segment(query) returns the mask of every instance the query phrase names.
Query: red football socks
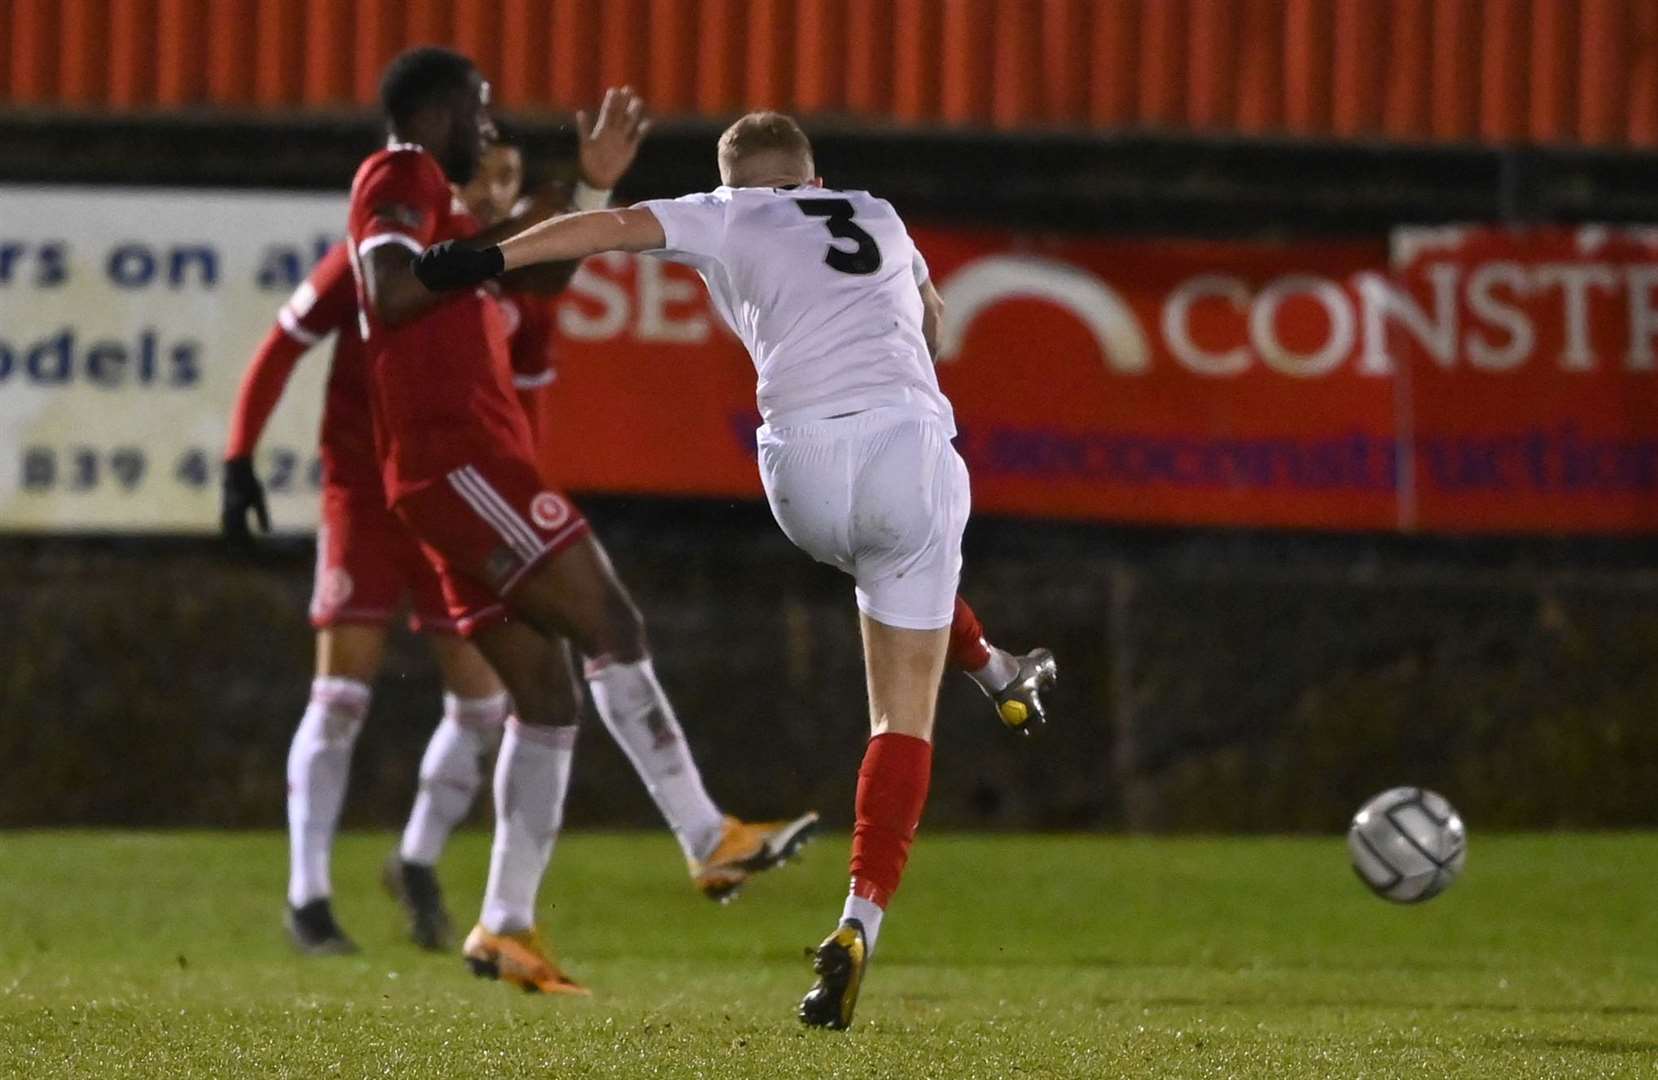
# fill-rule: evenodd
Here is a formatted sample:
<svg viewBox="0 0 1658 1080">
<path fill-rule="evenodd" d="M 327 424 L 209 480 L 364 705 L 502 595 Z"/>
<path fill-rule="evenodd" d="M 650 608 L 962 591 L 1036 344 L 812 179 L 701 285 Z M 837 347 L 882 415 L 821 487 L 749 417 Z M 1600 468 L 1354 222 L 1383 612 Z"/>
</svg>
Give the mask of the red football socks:
<svg viewBox="0 0 1658 1080">
<path fill-rule="evenodd" d="M 983 638 L 983 627 L 976 615 L 963 598 L 959 594 L 956 598 L 953 620 L 950 629 L 948 660 L 951 665 L 969 673 L 981 670 L 989 663 L 991 657 Z"/>
<path fill-rule="evenodd" d="M 933 747 L 927 740 L 889 731 L 870 740 L 861 766 L 855 804 L 856 815 L 851 860 L 852 893 L 885 908 L 898 887 L 908 858 L 909 850 L 927 798 Z"/>
</svg>

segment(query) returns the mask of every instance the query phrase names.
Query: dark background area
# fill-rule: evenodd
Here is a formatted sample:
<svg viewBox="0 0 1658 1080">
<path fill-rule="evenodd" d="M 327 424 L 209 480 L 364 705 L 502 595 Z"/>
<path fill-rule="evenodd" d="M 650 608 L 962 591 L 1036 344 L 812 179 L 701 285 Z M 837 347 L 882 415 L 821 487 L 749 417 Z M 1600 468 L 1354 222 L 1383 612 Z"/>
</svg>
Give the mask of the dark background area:
<svg viewBox="0 0 1658 1080">
<path fill-rule="evenodd" d="M 1063 672 L 1047 737 L 1026 743 L 1002 732 L 980 693 L 958 675 L 946 679 L 931 826 L 1329 831 L 1343 826 L 1357 792 L 1416 782 L 1450 791 L 1474 828 L 1631 825 L 1658 822 L 1658 584 L 1648 541 L 1572 541 L 1142 530 L 979 518 L 969 527 L 964 588 L 995 640 L 1011 648 L 1054 647 Z M 310 545 L 288 540 L 245 558 L 204 539 L 0 537 L 0 824 L 280 824 L 285 750 L 310 680 Z M 1544 149 L 1404 148 L 1137 135 L 1102 137 L 818 129 L 819 166 L 839 184 L 881 192 L 911 218 L 963 225 L 1197 235 L 1382 235 L 1393 225 L 1451 221 L 1658 221 L 1652 156 Z M 861 663 L 850 583 L 791 548 L 761 505 L 582 498 L 648 617 L 660 669 L 720 802 L 749 816 L 816 807 L 845 816 L 864 729 Z M 184 115 L 131 121 L 11 112 L 0 118 L 0 181 L 343 189 L 377 131 L 357 115 L 292 122 Z M 436 674 L 416 640 L 398 637 L 356 758 L 346 824 L 393 825 L 406 810 L 421 749 L 439 710 Z M 577 824 L 649 824 L 655 811 L 596 721 L 585 734 L 569 814 Z M 712 184 L 715 124 L 676 123 L 653 135 L 623 196 L 673 195 Z M 555 172 L 567 149 L 568 131 L 522 125 L 534 168 Z"/>
<path fill-rule="evenodd" d="M 873 190 L 892 201 L 907 217 L 955 224 L 1207 236 L 1382 233 L 1397 225 L 1480 221 L 1549 222 L 1658 222 L 1658 154 L 1562 147 L 1384 144 L 1126 132 L 1099 134 L 1061 131 L 987 134 L 965 130 L 845 126 L 809 122 L 820 170 L 839 187 Z M 382 140 L 376 121 L 359 113 L 302 113 L 285 120 L 266 113 L 239 118 L 220 111 L 129 116 L 0 110 L 0 182 L 87 183 L 345 191 L 360 160 Z M 714 144 L 724 120 L 675 120 L 658 124 L 619 193 L 625 199 L 671 196 L 715 186 Z M 532 173 L 557 169 L 573 155 L 574 137 L 569 125 L 530 119 L 511 125 L 524 141 Z"/>
<path fill-rule="evenodd" d="M 1329 831 L 1343 825 L 1355 792 L 1414 782 L 1452 791 L 1475 827 L 1630 826 L 1657 818 L 1658 584 L 1642 544 L 1130 531 L 985 518 L 969 527 L 965 589 L 995 639 L 1017 649 L 1047 643 L 1062 660 L 1051 729 L 1038 741 L 1003 733 L 982 695 L 958 674 L 945 679 L 931 826 Z M 312 640 L 304 617 L 312 563 L 306 542 L 271 543 L 258 557 L 229 555 L 211 540 L 39 539 L 0 543 L 0 755 L 0 824 L 280 824 L 286 744 L 307 694 Z M 760 505 L 585 499 L 586 505 L 647 615 L 660 673 L 691 735 L 715 796 L 733 811 L 768 815 L 814 805 L 842 824 L 865 731 L 861 660 L 849 583 L 791 548 Z M 420 752 L 438 713 L 439 682 L 418 641 L 398 636 L 355 761 L 347 823 L 393 825 L 406 809 Z M 586 727 L 570 814 L 580 824 L 651 824 L 655 810 L 597 722 Z"/>
</svg>

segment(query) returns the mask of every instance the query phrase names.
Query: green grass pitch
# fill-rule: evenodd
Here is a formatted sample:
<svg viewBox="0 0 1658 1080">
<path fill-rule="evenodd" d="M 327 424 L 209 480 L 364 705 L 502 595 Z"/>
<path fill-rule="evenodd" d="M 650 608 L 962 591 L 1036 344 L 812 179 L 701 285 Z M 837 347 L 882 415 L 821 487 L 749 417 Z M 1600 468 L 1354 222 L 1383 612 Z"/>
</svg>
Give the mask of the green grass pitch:
<svg viewBox="0 0 1658 1080">
<path fill-rule="evenodd" d="M 922 835 L 850 1033 L 802 1031 L 791 1009 L 811 979 L 801 952 L 829 929 L 842 893 L 846 837 L 828 836 L 726 908 L 696 897 L 665 834 L 574 834 L 561 841 L 542 911 L 569 969 L 596 990 L 591 1001 L 537 998 L 470 977 L 456 957 L 423 955 L 399 939 L 395 912 L 374 882 L 389 836 L 347 835 L 337 851 L 337 911 L 365 949 L 355 958 L 313 960 L 290 955 L 278 929 L 285 846 L 277 834 L 0 833 L 0 1075 L 26 1077 L 1021 1077 L 1651 1077 L 1658 1062 L 1658 836 L 1474 837 L 1466 877 L 1435 902 L 1403 909 L 1373 899 L 1349 873 L 1340 839 L 1169 839 Z M 464 833 L 442 867 L 458 920 L 472 915 L 487 855 L 487 836 Z"/>
</svg>

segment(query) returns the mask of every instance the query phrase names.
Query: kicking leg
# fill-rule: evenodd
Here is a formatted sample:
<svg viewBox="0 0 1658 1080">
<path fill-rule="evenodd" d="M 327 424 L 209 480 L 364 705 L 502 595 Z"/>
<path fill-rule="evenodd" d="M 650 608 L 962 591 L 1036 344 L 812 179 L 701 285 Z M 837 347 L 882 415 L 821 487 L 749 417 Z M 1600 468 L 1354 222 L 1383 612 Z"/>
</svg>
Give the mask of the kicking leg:
<svg viewBox="0 0 1658 1080">
<path fill-rule="evenodd" d="M 1019 657 L 993 645 L 985 639 L 979 619 L 963 598 L 957 595 L 949 639 L 949 662 L 969 675 L 991 699 L 1003 724 L 1024 735 L 1031 735 L 1046 725 L 1046 715 L 1040 693 L 1052 686 L 1057 677 L 1057 668 L 1051 651 L 1041 647 Z"/>
<path fill-rule="evenodd" d="M 658 682 L 649 657 L 630 663 L 595 660 L 587 664 L 588 685 L 601 720 L 633 765 L 680 844 L 696 887 L 708 898 L 723 902 L 733 899 L 752 874 L 785 862 L 807 841 L 817 822 L 817 814 L 810 812 L 789 821 L 748 823 L 722 813 L 706 792 L 686 739 L 669 700 Z"/>
<path fill-rule="evenodd" d="M 399 846 L 383 867 L 383 885 L 406 911 L 411 939 L 423 948 L 439 951 L 449 948 L 452 924 L 434 868 L 452 832 L 467 815 L 483 782 L 485 758 L 493 754 L 501 743 L 504 724 L 511 707 L 504 685 L 477 649 L 455 634 L 433 633 L 428 639 L 444 680 L 444 715 L 433 733 L 421 761 L 418 792 Z"/>
<path fill-rule="evenodd" d="M 316 673 L 308 705 L 292 740 L 287 762 L 287 811 L 290 839 L 290 871 L 286 924 L 292 943 L 303 953 L 322 955 L 354 952 L 357 948 L 338 926 L 331 909 L 330 852 L 343 805 L 353 748 L 369 708 L 372 681 L 381 663 L 386 631 L 379 625 L 339 625 L 318 630 Z"/>
<path fill-rule="evenodd" d="M 731 899 L 752 874 L 786 862 L 806 841 L 818 820 L 813 812 L 788 821 L 750 824 L 723 814 L 707 793 L 675 711 L 657 679 L 649 653 L 643 620 L 597 539 L 589 535 L 537 568 L 512 594 L 508 604 L 538 625 L 566 633 L 590 659 L 586 666 L 588 685 L 601 720 L 630 760 L 680 844 L 697 887 L 711 899 Z"/>
</svg>

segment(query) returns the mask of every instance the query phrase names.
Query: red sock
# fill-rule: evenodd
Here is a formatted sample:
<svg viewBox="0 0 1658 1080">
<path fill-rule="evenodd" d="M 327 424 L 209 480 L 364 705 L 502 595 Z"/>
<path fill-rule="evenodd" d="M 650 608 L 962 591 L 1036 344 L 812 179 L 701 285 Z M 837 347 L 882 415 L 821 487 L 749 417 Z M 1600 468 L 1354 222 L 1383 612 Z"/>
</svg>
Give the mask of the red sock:
<svg viewBox="0 0 1658 1080">
<path fill-rule="evenodd" d="M 977 616 L 959 594 L 955 601 L 955 609 L 950 631 L 948 658 L 950 664 L 964 671 L 971 672 L 981 670 L 990 660 L 990 655 L 984 643 L 982 626 Z"/>
<path fill-rule="evenodd" d="M 870 900 L 884 909 L 896 891 L 908 858 L 909 850 L 925 804 L 929 784 L 932 753 L 931 742 L 913 736 L 889 732 L 870 740 L 860 771 L 856 799 L 856 816 L 850 865 L 853 894 Z"/>
</svg>

